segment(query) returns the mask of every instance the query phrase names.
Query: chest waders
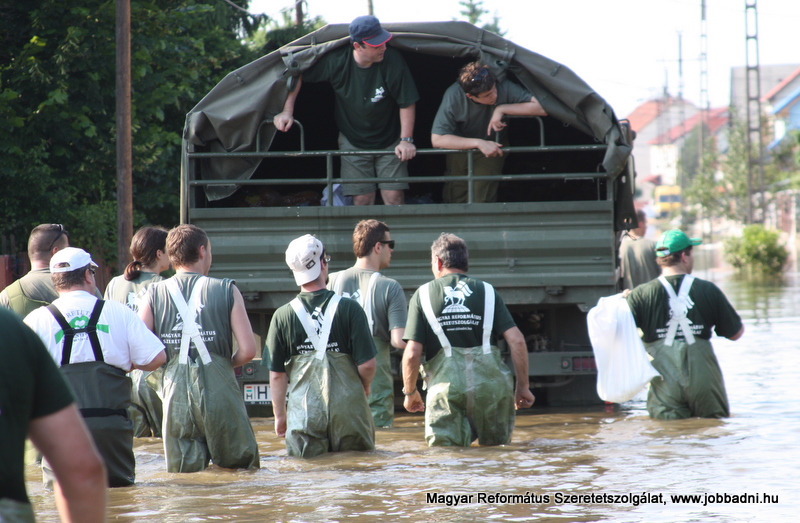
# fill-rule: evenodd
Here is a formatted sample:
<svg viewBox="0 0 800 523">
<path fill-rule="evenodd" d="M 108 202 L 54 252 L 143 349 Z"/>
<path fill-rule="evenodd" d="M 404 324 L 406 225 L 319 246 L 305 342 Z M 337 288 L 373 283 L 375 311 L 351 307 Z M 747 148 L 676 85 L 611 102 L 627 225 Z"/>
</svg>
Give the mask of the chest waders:
<svg viewBox="0 0 800 523">
<path fill-rule="evenodd" d="M 667 337 L 644 345 L 653 359 L 651 363 L 661 375 L 663 379 L 656 378 L 651 381 L 647 402 L 648 411 L 651 417 L 661 419 L 683 419 L 691 417 L 718 418 L 729 416 L 729 406 L 722 373 L 710 341 L 693 336 L 687 313 L 692 304 L 689 294 L 694 278 L 686 274 L 677 295 L 670 283 L 662 276 L 658 278 L 668 294 L 671 314 L 667 327 Z M 679 328 L 686 339 L 675 339 Z"/>
<path fill-rule="evenodd" d="M 0 522 L 27 523 L 35 523 L 35 520 L 33 508 L 31 504 L 8 498 L 0 498 Z"/>
<path fill-rule="evenodd" d="M 164 368 L 162 383 L 163 424 L 162 435 L 168 472 L 196 472 L 206 469 L 211 461 L 222 468 L 259 468 L 259 460 L 257 444 L 229 358 L 209 351 L 196 320 L 203 293 L 208 283 L 207 277 L 200 277 L 189 291 L 190 297 L 187 304 L 175 279 L 168 279 L 165 285 L 182 321 L 180 350 L 177 356 L 170 359 Z M 197 355 L 189 353 L 192 344 Z"/>
<path fill-rule="evenodd" d="M 66 380 L 74 391 L 80 411 L 97 447 L 105 462 L 109 487 L 119 487 L 133 485 L 135 477 L 135 460 L 133 450 L 133 440 L 132 423 L 127 414 L 131 396 L 131 383 L 124 370 L 105 363 L 97 332 L 97 325 L 104 304 L 104 300 L 97 300 L 87 325 L 82 328 L 72 328 L 57 307 L 51 304 L 47 306 L 64 333 L 60 368 Z M 78 334 L 87 334 L 96 361 L 69 364 L 74 338 Z M 48 465 L 43 463 L 46 477 L 50 474 Z"/>
<path fill-rule="evenodd" d="M 374 303 L 374 295 L 377 281 L 380 276 L 380 272 L 373 272 L 369 280 L 367 289 L 361 289 L 361 295 L 358 301 L 365 312 L 377 351 L 376 358 L 376 372 L 371 384 L 368 401 L 375 425 L 379 427 L 392 427 L 394 414 L 394 381 L 392 373 L 390 355 L 391 343 L 374 336 L 374 321 L 373 317 Z M 339 277 L 336 281 L 334 292 L 338 295 L 342 294 L 341 287 L 343 278 Z"/>
<path fill-rule="evenodd" d="M 510 370 L 502 361 L 499 349 L 491 344 L 495 304 L 494 288 L 484 281 L 485 300 L 482 345 L 474 347 L 452 347 L 433 311 L 428 282 L 420 288 L 420 302 L 426 318 L 442 347 L 438 354 L 423 365 L 425 385 L 427 390 L 425 416 L 425 437 L 429 446 L 469 446 L 477 439 L 480 445 L 497 445 L 510 443 L 515 418 L 513 388 L 513 380 Z"/>
<path fill-rule="evenodd" d="M 332 295 L 318 333 L 315 322 L 297 297 L 290 303 L 314 347 L 314 351 L 293 356 L 285 368 L 289 379 L 286 442 L 288 456 L 312 457 L 330 452 L 354 450 L 374 450 L 374 425 L 362 384 L 355 364 L 349 354 L 326 351 L 340 296 Z"/>
</svg>

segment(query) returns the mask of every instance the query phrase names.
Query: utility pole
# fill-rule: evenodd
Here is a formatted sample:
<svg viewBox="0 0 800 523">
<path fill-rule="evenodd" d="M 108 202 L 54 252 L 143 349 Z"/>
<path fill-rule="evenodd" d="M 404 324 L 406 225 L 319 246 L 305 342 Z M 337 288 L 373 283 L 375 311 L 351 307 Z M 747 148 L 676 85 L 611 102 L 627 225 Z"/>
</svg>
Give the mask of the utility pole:
<svg viewBox="0 0 800 523">
<path fill-rule="evenodd" d="M 706 147 L 706 130 L 709 123 L 709 113 L 710 109 L 709 94 L 708 63 L 708 46 L 707 31 L 706 0 L 701 0 L 700 70 L 700 111 L 699 138 L 698 175 L 703 176 L 707 175 L 713 177 L 715 173 L 712 172 L 708 173 L 703 173 Z M 713 229 L 713 215 L 707 214 L 709 210 L 701 208 L 701 212 L 707 215 L 703 217 L 707 220 L 709 226 L 708 237 L 703 239 L 707 243 L 712 243 Z"/>
<path fill-rule="evenodd" d="M 117 214 L 118 262 L 117 273 L 121 272 L 129 260 L 129 248 L 133 233 L 132 174 L 132 148 L 131 81 L 131 56 L 130 33 L 131 19 L 130 0 L 116 0 L 116 127 L 117 141 L 116 145 L 117 167 Z"/>
<path fill-rule="evenodd" d="M 368 15 L 374 16 L 373 0 L 368 0 Z"/>
<path fill-rule="evenodd" d="M 747 198 L 747 216 L 749 224 L 754 223 L 754 217 L 752 205 L 752 196 L 757 192 L 753 189 L 755 174 L 752 169 L 757 166 L 758 183 L 760 195 L 761 215 L 759 222 L 764 223 L 766 216 L 766 209 L 764 179 L 763 150 L 763 130 L 760 85 L 760 73 L 758 37 L 757 0 L 745 0 L 746 60 L 747 129 L 746 133 L 747 163 L 747 182 L 748 187 Z"/>
<path fill-rule="evenodd" d="M 298 28 L 302 27 L 304 18 L 303 9 L 303 0 L 297 0 L 295 4 L 295 23 Z"/>
</svg>

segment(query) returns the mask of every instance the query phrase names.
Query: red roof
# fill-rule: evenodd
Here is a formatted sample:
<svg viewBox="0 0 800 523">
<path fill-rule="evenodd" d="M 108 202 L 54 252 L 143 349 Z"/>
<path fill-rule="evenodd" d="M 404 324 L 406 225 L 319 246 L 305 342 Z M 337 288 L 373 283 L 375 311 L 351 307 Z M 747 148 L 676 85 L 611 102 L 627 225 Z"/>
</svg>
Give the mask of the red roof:
<svg viewBox="0 0 800 523">
<path fill-rule="evenodd" d="M 774 87 L 766 94 L 762 96 L 761 101 L 765 102 L 767 101 L 779 92 L 797 77 L 800 73 L 800 67 L 799 67 L 778 84 Z"/>
<path fill-rule="evenodd" d="M 663 99 L 654 99 L 646 102 L 637 107 L 627 118 L 630 122 L 631 128 L 635 131 L 639 132 L 660 115 L 665 109 L 665 104 Z"/>
<path fill-rule="evenodd" d="M 680 138 L 692 131 L 700 122 L 703 115 L 702 111 L 685 120 L 683 124 L 679 124 L 671 128 L 668 132 L 663 134 L 648 142 L 649 145 L 663 145 L 673 143 Z M 713 136 L 729 120 L 727 107 L 719 107 L 721 108 L 710 109 L 706 120 L 709 131 Z"/>
</svg>

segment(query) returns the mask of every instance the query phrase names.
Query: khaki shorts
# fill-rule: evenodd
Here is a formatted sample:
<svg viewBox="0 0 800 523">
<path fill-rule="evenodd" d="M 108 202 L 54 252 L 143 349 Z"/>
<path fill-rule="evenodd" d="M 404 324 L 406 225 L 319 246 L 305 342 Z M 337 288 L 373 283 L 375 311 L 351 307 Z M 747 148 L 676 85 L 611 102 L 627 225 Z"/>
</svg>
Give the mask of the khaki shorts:
<svg viewBox="0 0 800 523">
<path fill-rule="evenodd" d="M 341 179 L 357 179 L 374 178 L 389 179 L 408 176 L 407 162 L 402 162 L 395 154 L 375 156 L 370 155 L 360 156 L 350 155 L 341 157 Z M 383 190 L 404 190 L 409 188 L 408 184 L 404 182 L 382 182 L 377 184 L 373 182 L 342 184 L 342 193 L 347 196 L 354 196 L 375 192 L 377 187 Z M 360 149 L 352 145 L 340 132 L 339 137 L 339 150 L 344 151 Z M 400 139 L 385 150 L 393 151 Z"/>
<path fill-rule="evenodd" d="M 503 168 L 508 152 L 504 156 L 487 158 L 481 152 L 474 152 L 473 157 L 473 166 L 474 176 L 498 175 L 502 173 Z M 445 182 L 443 189 L 443 202 L 448 203 L 466 203 L 468 199 L 468 181 L 457 181 L 455 182 Z M 474 186 L 474 191 L 473 195 L 475 203 L 496 202 L 499 183 L 498 181 L 475 181 Z M 449 176 L 466 176 L 468 172 L 468 153 L 452 153 L 446 155 L 447 169 L 445 174 Z"/>
</svg>

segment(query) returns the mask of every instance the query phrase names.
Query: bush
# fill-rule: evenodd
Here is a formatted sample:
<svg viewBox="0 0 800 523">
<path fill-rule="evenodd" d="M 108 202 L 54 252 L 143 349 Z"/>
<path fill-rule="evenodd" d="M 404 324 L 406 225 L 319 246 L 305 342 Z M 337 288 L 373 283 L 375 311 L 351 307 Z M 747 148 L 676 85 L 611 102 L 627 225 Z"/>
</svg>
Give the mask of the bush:
<svg viewBox="0 0 800 523">
<path fill-rule="evenodd" d="M 724 253 L 726 261 L 739 271 L 768 276 L 776 276 L 781 274 L 789 254 L 784 245 L 780 244 L 778 232 L 767 230 L 761 225 L 756 224 L 745 227 L 742 236 L 727 239 L 724 244 Z"/>
</svg>

